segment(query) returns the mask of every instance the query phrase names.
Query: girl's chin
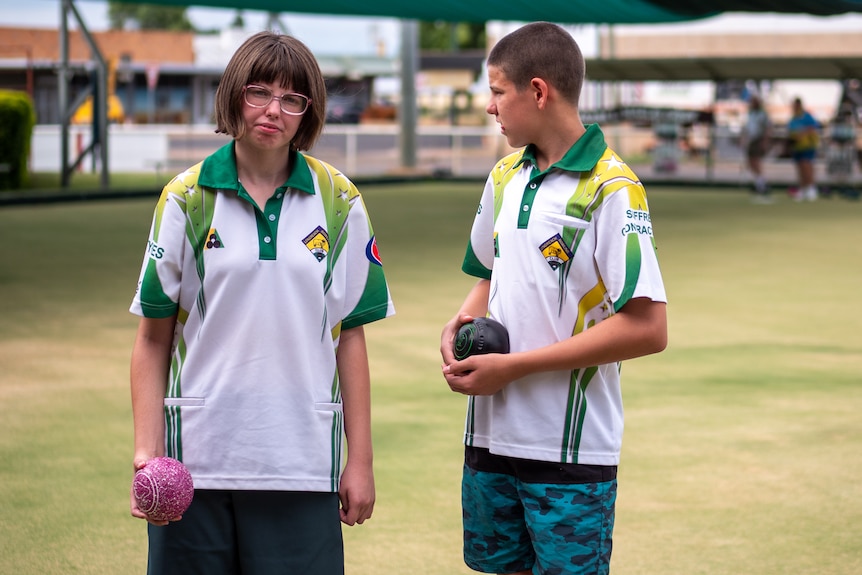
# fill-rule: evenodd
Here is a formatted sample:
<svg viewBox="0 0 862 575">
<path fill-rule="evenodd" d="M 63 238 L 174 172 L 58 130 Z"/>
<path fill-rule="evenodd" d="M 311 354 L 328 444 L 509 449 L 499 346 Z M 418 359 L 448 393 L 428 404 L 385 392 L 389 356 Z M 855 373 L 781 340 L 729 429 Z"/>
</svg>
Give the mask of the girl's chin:
<svg viewBox="0 0 862 575">
<path fill-rule="evenodd" d="M 236 140 L 243 144 L 249 146 L 262 149 L 273 149 L 288 148 L 290 145 L 290 140 L 285 139 L 280 132 L 275 134 L 264 132 L 255 129 L 250 132 L 246 133 L 242 139 Z"/>
</svg>

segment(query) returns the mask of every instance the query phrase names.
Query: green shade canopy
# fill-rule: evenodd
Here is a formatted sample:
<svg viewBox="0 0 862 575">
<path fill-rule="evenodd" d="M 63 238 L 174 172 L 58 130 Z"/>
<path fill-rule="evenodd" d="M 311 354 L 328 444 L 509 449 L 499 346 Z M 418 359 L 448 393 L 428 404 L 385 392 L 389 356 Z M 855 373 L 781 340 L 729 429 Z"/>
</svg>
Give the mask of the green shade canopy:
<svg viewBox="0 0 862 575">
<path fill-rule="evenodd" d="M 183 6 L 200 6 L 274 12 L 325 14 L 355 16 L 374 16 L 427 21 L 460 21 L 483 22 L 491 20 L 518 21 L 536 21 L 543 20 L 561 23 L 650 23 L 683 21 L 715 15 L 719 11 L 701 11 L 697 13 L 679 10 L 646 0 L 511 0 L 505 2 L 480 0 L 437 0 L 426 2 L 395 0 L 316 0 L 312 1 L 278 0 L 146 0 L 146 3 Z"/>
<path fill-rule="evenodd" d="M 798 13 L 825 16 L 862 11 L 862 1 L 858 0 L 707 0 L 650 0 L 649 3 L 677 13 L 703 16 L 716 11 L 729 12 L 759 12 Z"/>
<path fill-rule="evenodd" d="M 540 20 L 574 24 L 581 23 L 634 24 L 684 21 L 712 16 L 728 11 L 756 12 L 803 13 L 823 16 L 862 11 L 862 0 L 586 0 L 509 0 L 504 2 L 483 0 L 436 0 L 429 2 L 394 0 L 317 0 L 313 1 L 271 0 L 146 0 L 146 3 L 186 6 L 198 6 L 280 12 L 389 17 L 427 21 L 463 21 L 482 22 L 490 20 L 515 21 L 536 21 Z"/>
</svg>

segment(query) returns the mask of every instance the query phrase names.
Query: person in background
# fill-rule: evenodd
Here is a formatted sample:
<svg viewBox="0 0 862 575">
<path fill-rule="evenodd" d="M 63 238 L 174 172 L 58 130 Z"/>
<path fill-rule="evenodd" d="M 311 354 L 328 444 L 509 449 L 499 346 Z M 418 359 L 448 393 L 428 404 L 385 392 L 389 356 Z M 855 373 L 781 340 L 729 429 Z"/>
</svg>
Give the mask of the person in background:
<svg viewBox="0 0 862 575">
<path fill-rule="evenodd" d="M 815 182 L 815 162 L 820 141 L 820 133 L 821 125 L 803 106 L 802 100 L 798 97 L 793 100 L 792 115 L 787 127 L 791 151 L 791 156 L 795 164 L 799 187 L 794 199 L 798 201 L 815 201 L 818 197 L 818 191 Z"/>
<path fill-rule="evenodd" d="M 441 333 L 442 374 L 452 391 L 468 396 L 462 494 L 465 563 L 474 570 L 489 573 L 592 575 L 609 573 L 623 417 L 619 364 L 624 360 L 662 351 L 667 343 L 666 296 L 656 254 L 653 227 L 644 187 L 628 166 L 607 144 L 598 125 L 583 125 L 579 115 L 579 98 L 585 75 L 585 63 L 577 43 L 567 31 L 552 23 L 535 21 L 501 38 L 487 57 L 491 98 L 485 111 L 494 116 L 510 146 L 522 149 L 500 160 L 487 179 L 475 217 L 462 270 L 479 279 Z M 508 328 L 511 353 L 474 355 L 456 362 L 452 348 L 460 325 L 487 315 Z"/>
<path fill-rule="evenodd" d="M 150 459 L 165 455 L 182 460 L 190 470 L 195 486 L 194 499 L 185 514 L 170 521 L 153 521 L 131 500 L 131 514 L 149 521 L 148 572 L 153 575 L 343 574 L 344 562 L 341 524 L 360 524 L 371 517 L 375 501 L 370 416 L 370 378 L 363 325 L 395 313 L 364 204 L 356 187 L 338 170 L 301 151 L 312 149 L 324 126 L 326 94 L 320 67 L 307 47 L 293 37 L 263 31 L 245 40 L 228 63 L 215 95 L 216 132 L 228 134 L 233 140 L 168 183 L 157 204 L 131 313 L 141 316 L 131 360 L 131 389 L 134 424 L 134 469 L 144 468 Z"/>
<path fill-rule="evenodd" d="M 767 203 L 771 201 L 770 190 L 763 172 L 763 159 L 769 150 L 771 134 L 771 122 L 760 97 L 756 95 L 752 95 L 749 100 L 748 113 L 743 136 L 748 167 L 752 178 L 753 201 L 757 203 Z"/>
</svg>

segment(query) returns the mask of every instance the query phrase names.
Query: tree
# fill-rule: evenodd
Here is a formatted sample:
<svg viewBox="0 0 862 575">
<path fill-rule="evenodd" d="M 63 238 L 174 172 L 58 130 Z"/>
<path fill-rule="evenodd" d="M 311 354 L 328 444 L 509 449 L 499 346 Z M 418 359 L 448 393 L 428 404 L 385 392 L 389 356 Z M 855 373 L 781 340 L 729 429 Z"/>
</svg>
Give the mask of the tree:
<svg viewBox="0 0 862 575">
<path fill-rule="evenodd" d="M 114 0 L 109 0 L 108 16 L 111 29 L 119 29 L 134 28 L 142 30 L 194 31 L 194 27 L 188 18 L 186 6 L 173 6 L 127 3 Z"/>
<path fill-rule="evenodd" d="M 461 22 L 457 23 L 437 21 L 422 21 L 420 25 L 419 33 L 420 39 L 420 49 L 448 52 L 455 52 L 463 50 L 486 49 L 486 36 L 484 23 Z"/>
</svg>

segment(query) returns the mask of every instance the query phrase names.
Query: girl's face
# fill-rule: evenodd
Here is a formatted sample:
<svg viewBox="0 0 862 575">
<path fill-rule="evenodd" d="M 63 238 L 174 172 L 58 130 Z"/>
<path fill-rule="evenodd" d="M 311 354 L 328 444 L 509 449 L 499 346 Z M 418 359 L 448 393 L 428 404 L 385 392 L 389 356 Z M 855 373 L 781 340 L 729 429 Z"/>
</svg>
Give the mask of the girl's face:
<svg viewBox="0 0 862 575">
<path fill-rule="evenodd" d="M 264 150 L 272 150 L 282 148 L 288 148 L 302 122 L 303 115 L 287 114 L 284 109 L 294 111 L 298 109 L 296 103 L 303 101 L 301 95 L 297 96 L 289 87 L 270 83 L 256 82 L 246 86 L 243 94 L 242 115 L 246 130 L 241 140 L 245 144 Z M 272 97 L 266 104 L 267 90 Z"/>
</svg>

